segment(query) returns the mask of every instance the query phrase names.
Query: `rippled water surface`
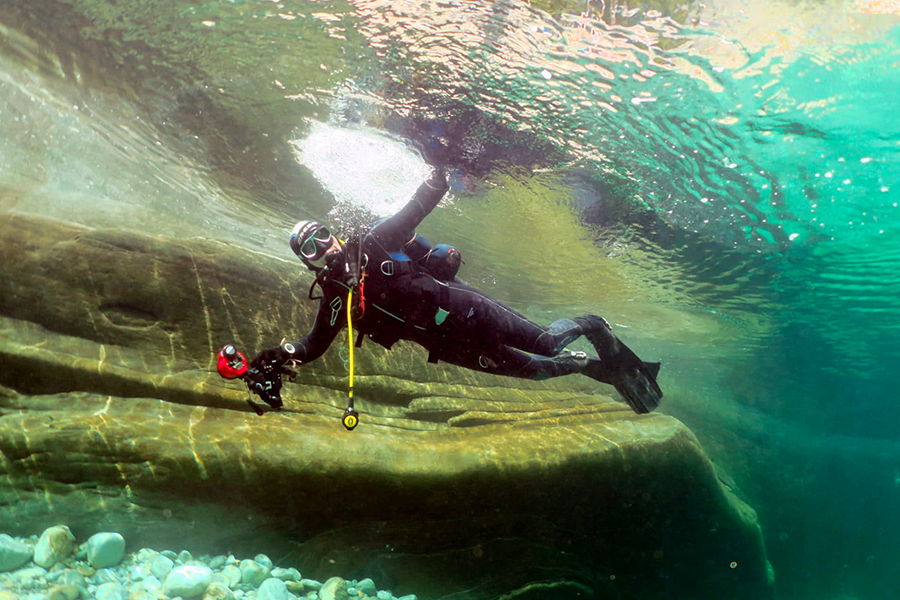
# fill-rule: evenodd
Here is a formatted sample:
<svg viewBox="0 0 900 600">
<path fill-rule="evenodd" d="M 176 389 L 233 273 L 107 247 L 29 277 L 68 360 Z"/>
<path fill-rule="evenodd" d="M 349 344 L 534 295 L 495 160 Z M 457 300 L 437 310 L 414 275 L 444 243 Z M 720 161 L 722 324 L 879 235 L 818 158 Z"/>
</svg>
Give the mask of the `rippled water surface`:
<svg viewBox="0 0 900 600">
<path fill-rule="evenodd" d="M 303 217 L 343 221 L 390 212 L 428 172 L 424 160 L 450 169 L 452 193 L 422 229 L 434 241 L 453 241 L 464 251 L 467 279 L 540 320 L 591 310 L 609 316 L 643 352 L 663 358 L 673 411 L 690 423 L 712 405 L 752 416 L 820 441 L 833 435 L 894 461 L 900 404 L 895 385 L 900 307 L 900 7 L 896 0 L 651 2 L 635 5 L 590 1 L 313 1 L 7 0 L 0 4 L 0 181 L 4 209 L 44 213 L 93 225 L 134 227 L 158 232 L 226 238 L 288 258 L 284 234 Z M 800 556 L 808 549 L 794 546 L 784 553 Z"/>
</svg>

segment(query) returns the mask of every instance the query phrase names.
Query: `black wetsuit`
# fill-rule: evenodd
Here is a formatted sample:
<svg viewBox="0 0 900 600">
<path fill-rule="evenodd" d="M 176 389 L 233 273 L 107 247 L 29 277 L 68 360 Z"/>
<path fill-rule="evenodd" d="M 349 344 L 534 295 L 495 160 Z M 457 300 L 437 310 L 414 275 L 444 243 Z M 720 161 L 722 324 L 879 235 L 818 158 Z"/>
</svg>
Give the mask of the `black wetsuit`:
<svg viewBox="0 0 900 600">
<path fill-rule="evenodd" d="M 412 200 L 393 216 L 375 223 L 361 237 L 360 245 L 365 258 L 365 311 L 363 317 L 354 320 L 354 329 L 387 348 L 400 339 L 413 341 L 428 349 L 431 363 L 440 360 L 464 367 L 496 374 L 531 379 L 542 379 L 580 372 L 580 363 L 567 354 L 560 355 L 562 348 L 582 335 L 605 335 L 610 329 L 603 319 L 593 315 L 560 320 L 547 327 L 539 325 L 487 295 L 459 281 L 439 281 L 413 260 L 407 260 L 401 250 L 415 235 L 415 229 L 440 201 L 448 187 L 442 177 L 436 177 L 420 186 Z M 312 330 L 300 340 L 282 347 L 285 351 L 269 358 L 274 362 L 291 359 L 304 363 L 320 358 L 346 323 L 346 302 L 349 289 L 345 277 L 326 273 L 320 280 L 323 294 Z"/>
</svg>

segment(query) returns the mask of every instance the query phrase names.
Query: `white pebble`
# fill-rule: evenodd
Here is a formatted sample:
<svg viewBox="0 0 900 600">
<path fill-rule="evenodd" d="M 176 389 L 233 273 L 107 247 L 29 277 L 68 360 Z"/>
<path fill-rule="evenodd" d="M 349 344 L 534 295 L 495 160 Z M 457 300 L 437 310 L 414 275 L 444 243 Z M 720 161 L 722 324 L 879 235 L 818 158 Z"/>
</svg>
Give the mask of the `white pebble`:
<svg viewBox="0 0 900 600">
<path fill-rule="evenodd" d="M 167 576 L 164 588 L 164 592 L 171 597 L 180 596 L 184 598 L 190 598 L 201 595 L 206 589 L 212 581 L 212 570 L 205 566 L 191 565 L 178 566 Z"/>
</svg>

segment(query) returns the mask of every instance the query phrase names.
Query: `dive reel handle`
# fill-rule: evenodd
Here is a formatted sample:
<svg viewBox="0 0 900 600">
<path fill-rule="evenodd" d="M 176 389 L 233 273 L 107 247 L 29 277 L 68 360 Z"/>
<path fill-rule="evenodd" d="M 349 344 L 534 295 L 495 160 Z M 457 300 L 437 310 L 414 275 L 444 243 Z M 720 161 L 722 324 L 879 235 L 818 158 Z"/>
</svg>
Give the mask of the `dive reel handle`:
<svg viewBox="0 0 900 600">
<path fill-rule="evenodd" d="M 348 407 L 345 411 L 342 418 L 342 423 L 347 430 L 351 431 L 356 428 L 359 423 L 359 413 L 352 407 Z"/>
</svg>

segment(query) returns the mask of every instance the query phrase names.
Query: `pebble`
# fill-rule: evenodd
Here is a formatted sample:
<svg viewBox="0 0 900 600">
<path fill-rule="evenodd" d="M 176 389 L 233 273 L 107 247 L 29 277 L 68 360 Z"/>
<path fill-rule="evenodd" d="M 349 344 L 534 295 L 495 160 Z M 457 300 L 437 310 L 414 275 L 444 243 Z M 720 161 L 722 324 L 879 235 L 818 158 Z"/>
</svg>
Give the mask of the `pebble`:
<svg viewBox="0 0 900 600">
<path fill-rule="evenodd" d="M 320 600 L 349 600 L 349 595 L 347 589 L 347 582 L 343 579 L 339 577 L 331 577 L 323 583 L 318 592 Z"/>
<path fill-rule="evenodd" d="M 90 537 L 87 542 L 87 557 L 88 561 L 94 568 L 98 569 L 110 567 L 117 565 L 122 560 L 125 550 L 125 540 L 120 534 L 112 532 L 98 533 Z"/>
<path fill-rule="evenodd" d="M 357 590 L 361 592 L 367 596 L 374 597 L 376 596 L 376 587 L 372 579 L 367 578 L 358 582 L 356 586 Z"/>
<path fill-rule="evenodd" d="M 269 569 L 254 560 L 245 559 L 240 562 L 241 582 L 257 588 L 269 575 Z"/>
<path fill-rule="evenodd" d="M 93 568 L 88 565 L 82 564 L 75 564 L 75 570 L 80 574 L 85 577 L 91 577 L 97 572 Z"/>
<path fill-rule="evenodd" d="M 229 564 L 222 568 L 221 574 L 228 578 L 229 582 L 229 587 L 233 587 L 241 582 L 242 574 L 240 569 L 236 566 L 232 564 Z"/>
<path fill-rule="evenodd" d="M 147 548 L 142 548 L 135 553 L 133 557 L 134 562 L 139 563 L 147 563 L 153 560 L 159 553 L 151 549 Z"/>
<path fill-rule="evenodd" d="M 71 585 L 77 587 L 83 587 L 87 584 L 84 576 L 75 570 L 70 569 L 63 572 L 57 580 L 58 583 L 62 585 Z"/>
<path fill-rule="evenodd" d="M 205 566 L 187 565 L 177 567 L 170 572 L 166 579 L 164 589 L 165 593 L 171 597 L 180 596 L 186 598 L 190 598 L 201 595 L 211 583 L 212 577 L 212 570 Z"/>
<path fill-rule="evenodd" d="M 285 582 L 287 588 L 289 593 L 300 594 L 304 594 L 305 592 L 304 588 L 301 582 L 297 581 L 289 581 L 291 580 Z"/>
<path fill-rule="evenodd" d="M 121 580 L 120 576 L 116 574 L 113 570 L 107 569 L 99 569 L 94 576 L 95 582 L 98 583 L 115 583 Z"/>
<path fill-rule="evenodd" d="M 209 585 L 204 593 L 203 600 L 234 600 L 235 596 L 231 589 L 226 585 L 220 582 L 213 581 Z"/>
<path fill-rule="evenodd" d="M 23 543 L 6 534 L 0 534 L 0 572 L 7 572 L 18 568 L 22 565 L 30 560 L 32 556 L 32 551 Z"/>
<path fill-rule="evenodd" d="M 48 591 L 47 600 L 76 600 L 79 596 L 80 593 L 78 587 L 71 585 L 55 585 Z"/>
<path fill-rule="evenodd" d="M 300 581 L 302 578 L 300 573 L 297 569 L 293 568 L 286 569 L 282 568 L 275 568 L 270 572 L 270 576 L 284 581 Z"/>
<path fill-rule="evenodd" d="M 169 557 L 163 554 L 161 554 L 154 559 L 150 564 L 150 570 L 152 574 L 160 580 L 164 580 L 172 570 L 174 567 L 174 561 Z"/>
<path fill-rule="evenodd" d="M 149 592 L 155 592 L 161 590 L 162 584 L 160 580 L 155 576 L 151 575 L 138 584 L 144 589 Z"/>
<path fill-rule="evenodd" d="M 14 572 L 10 578 L 14 582 L 18 585 L 24 587 L 34 587 L 29 584 L 38 580 L 44 580 L 44 576 L 48 573 L 46 570 L 40 567 L 31 567 Z"/>
<path fill-rule="evenodd" d="M 0 533 L 0 600 L 370 600 L 418 600 L 414 593 L 395 599 L 389 590 L 378 590 L 370 577 L 361 580 L 332 577 L 323 583 L 312 579 L 304 579 L 296 568 L 275 567 L 271 559 L 264 554 L 240 561 L 230 554 L 194 558 L 186 549 L 179 553 L 143 548 L 129 555 L 125 554 L 126 541 L 119 533 L 103 532 L 92 535 L 85 543 L 76 548 L 74 536 L 65 525 L 46 529 L 40 536 L 19 539 Z M 31 556 L 43 561 L 47 568 L 28 563 Z"/>
<path fill-rule="evenodd" d="M 257 600 L 287 600 L 287 590 L 285 584 L 282 580 L 274 578 L 269 578 L 262 582 L 257 593 Z"/>
<path fill-rule="evenodd" d="M 126 590 L 121 584 L 113 582 L 109 582 L 101 585 L 98 588 L 95 596 L 96 600 L 126 600 Z"/>
<path fill-rule="evenodd" d="M 47 529 L 41 535 L 35 548 L 33 560 L 36 565 L 47 568 L 51 567 L 55 564 L 73 553 L 75 538 L 67 526 L 55 526 Z"/>
<path fill-rule="evenodd" d="M 148 567 L 142 564 L 136 564 L 138 565 L 133 565 L 127 568 L 126 572 L 127 578 L 133 581 L 140 581 L 151 575 Z"/>
</svg>

